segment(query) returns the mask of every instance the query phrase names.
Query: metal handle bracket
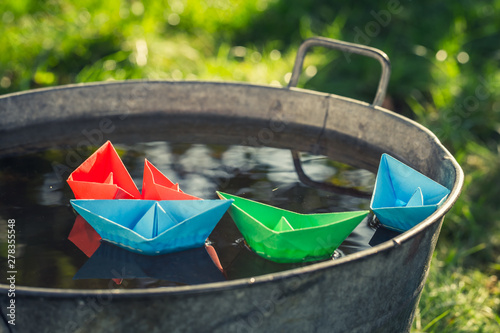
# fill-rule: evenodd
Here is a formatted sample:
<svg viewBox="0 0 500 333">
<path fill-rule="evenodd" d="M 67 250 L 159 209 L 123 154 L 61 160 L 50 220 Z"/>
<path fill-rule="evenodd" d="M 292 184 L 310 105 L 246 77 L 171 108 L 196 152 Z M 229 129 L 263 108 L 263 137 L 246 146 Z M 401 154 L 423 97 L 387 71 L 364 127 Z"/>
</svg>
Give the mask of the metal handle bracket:
<svg viewBox="0 0 500 333">
<path fill-rule="evenodd" d="M 382 69 L 376 94 L 373 102 L 372 103 L 373 106 L 381 106 L 384 100 L 388 83 L 389 81 L 391 69 L 390 61 L 387 55 L 381 50 L 363 45 L 357 44 L 321 37 L 314 37 L 304 41 L 300 46 L 298 50 L 291 78 L 287 87 L 296 87 L 301 73 L 305 56 L 307 52 L 311 47 L 320 46 L 332 49 L 336 49 L 348 53 L 353 53 L 373 58 L 380 62 Z"/>
<path fill-rule="evenodd" d="M 382 51 L 371 47 L 320 37 L 316 37 L 305 40 L 300 46 L 298 50 L 291 78 L 287 87 L 296 87 L 301 73 L 305 56 L 310 47 L 319 46 L 339 50 L 343 52 L 359 54 L 376 59 L 381 64 L 382 70 L 377 90 L 372 106 L 381 106 L 384 100 L 391 70 L 390 61 L 387 55 Z M 371 197 L 371 193 L 360 191 L 356 189 L 345 188 L 331 184 L 315 181 L 308 177 L 303 170 L 299 151 L 291 150 L 295 169 L 301 181 L 307 185 L 342 194 L 358 197 L 362 197 L 367 198 Z"/>
</svg>

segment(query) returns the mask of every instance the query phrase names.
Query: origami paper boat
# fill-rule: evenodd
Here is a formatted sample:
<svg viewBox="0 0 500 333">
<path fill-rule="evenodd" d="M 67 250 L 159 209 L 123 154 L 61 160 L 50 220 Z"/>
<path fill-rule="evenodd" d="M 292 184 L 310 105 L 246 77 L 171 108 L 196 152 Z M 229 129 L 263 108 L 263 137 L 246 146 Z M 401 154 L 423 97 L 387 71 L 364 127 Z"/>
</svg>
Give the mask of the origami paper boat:
<svg viewBox="0 0 500 333">
<path fill-rule="evenodd" d="M 73 277 L 75 279 L 128 279 L 151 278 L 175 282 L 185 284 L 195 284 L 225 281 L 224 276 L 214 263 L 204 247 L 190 249 L 182 252 L 165 254 L 156 256 L 147 256 L 131 252 L 110 244 L 103 241 L 95 253 L 91 256 Z"/>
<path fill-rule="evenodd" d="M 158 200 L 195 200 L 199 198 L 186 194 L 180 190 L 179 185 L 172 182 L 147 160 L 145 160 L 143 180 L 142 195 L 139 191 L 116 151 L 110 141 L 108 141 L 96 151 L 75 170 L 69 177 L 67 181 L 73 192 L 76 199 L 135 199 Z"/>
<path fill-rule="evenodd" d="M 234 203 L 228 211 L 248 244 L 258 255 L 276 262 L 293 262 L 310 261 L 328 258 L 332 255 L 334 251 L 367 215 L 370 211 L 358 211 L 334 213 L 308 214 L 300 214 L 221 192 L 216 192 L 221 199 L 233 199 Z"/>
<path fill-rule="evenodd" d="M 200 200 L 200 198 L 185 193 L 179 188 L 179 184 L 172 182 L 147 160 L 145 160 L 144 172 L 143 179 L 142 194 L 141 198 L 145 200 Z"/>
<path fill-rule="evenodd" d="M 95 229 L 102 239 L 134 252 L 151 255 L 167 253 L 203 246 L 210 233 L 231 204 L 233 200 L 182 200 L 164 201 L 142 200 L 71 200 L 71 204 L 80 215 Z"/>
<path fill-rule="evenodd" d="M 401 162 L 386 154 L 382 154 L 370 207 L 380 222 L 383 226 L 394 230 L 403 232 L 408 230 L 428 217 L 444 202 L 450 192 L 448 189 Z"/>
</svg>

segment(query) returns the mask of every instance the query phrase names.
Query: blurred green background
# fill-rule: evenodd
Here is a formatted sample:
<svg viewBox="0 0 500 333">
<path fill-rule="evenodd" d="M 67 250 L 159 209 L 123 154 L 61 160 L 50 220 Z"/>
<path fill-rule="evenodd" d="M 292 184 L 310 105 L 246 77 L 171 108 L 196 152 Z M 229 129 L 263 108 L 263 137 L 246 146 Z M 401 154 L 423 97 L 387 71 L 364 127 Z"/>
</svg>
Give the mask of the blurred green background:
<svg viewBox="0 0 500 333">
<path fill-rule="evenodd" d="M 3 0 L 0 5 L 0 94 L 36 88 L 79 82 L 134 79 L 225 80 L 285 86 L 289 79 L 297 48 L 307 37 L 322 36 L 369 45 L 385 51 L 392 61 L 392 74 L 384 106 L 418 121 L 434 131 L 461 164 L 466 174 L 463 194 L 446 218 L 413 327 L 414 332 L 498 332 L 500 328 L 500 289 L 498 279 L 500 272 L 500 185 L 500 0 L 457 0 L 452 2 L 397 0 L 368 1 L 284 0 L 215 0 L 199 1 L 177 0 L 113 0 L 103 1 L 91 0 L 67 1 Z M 307 56 L 300 87 L 339 94 L 367 101 L 372 101 L 380 73 L 379 65 L 370 59 L 315 49 Z"/>
</svg>

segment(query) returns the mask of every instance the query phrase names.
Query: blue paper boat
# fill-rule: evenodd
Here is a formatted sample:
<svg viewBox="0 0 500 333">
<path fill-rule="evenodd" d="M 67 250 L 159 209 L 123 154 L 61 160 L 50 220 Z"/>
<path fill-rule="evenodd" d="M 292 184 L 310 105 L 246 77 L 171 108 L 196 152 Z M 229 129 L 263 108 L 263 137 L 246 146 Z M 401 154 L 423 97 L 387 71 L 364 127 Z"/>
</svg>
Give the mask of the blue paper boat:
<svg viewBox="0 0 500 333">
<path fill-rule="evenodd" d="M 234 200 L 169 200 L 163 201 L 123 199 L 125 200 L 90 200 L 71 200 L 72 206 L 96 231 L 104 240 L 131 251 L 142 254 L 153 255 L 175 252 L 203 246 L 207 238 Z"/>
<path fill-rule="evenodd" d="M 450 192 L 448 189 L 387 154 L 382 154 L 370 207 L 382 225 L 388 228 L 402 232 L 408 230 L 428 217 L 444 202 Z"/>
</svg>

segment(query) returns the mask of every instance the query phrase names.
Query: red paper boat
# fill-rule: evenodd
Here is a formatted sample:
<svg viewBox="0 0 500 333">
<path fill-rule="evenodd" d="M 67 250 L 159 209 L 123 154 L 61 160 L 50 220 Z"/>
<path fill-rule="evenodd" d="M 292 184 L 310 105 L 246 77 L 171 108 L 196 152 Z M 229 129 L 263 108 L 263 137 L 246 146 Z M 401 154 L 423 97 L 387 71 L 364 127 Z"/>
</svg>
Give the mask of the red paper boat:
<svg viewBox="0 0 500 333">
<path fill-rule="evenodd" d="M 181 191 L 178 183 L 175 184 L 172 182 L 155 167 L 152 163 L 145 159 L 143 179 L 142 195 L 142 199 L 147 200 L 199 200 L 200 198 L 187 194 Z"/>
<path fill-rule="evenodd" d="M 149 161 L 145 160 L 142 194 L 139 191 L 116 151 L 110 141 L 108 141 L 96 151 L 75 170 L 69 177 L 67 181 L 73 192 L 76 199 L 134 199 L 157 200 L 198 200 L 199 198 L 189 195 L 181 191 L 178 184 L 172 182 L 155 167 Z"/>
<path fill-rule="evenodd" d="M 108 141 L 96 151 L 75 170 L 69 177 L 67 181 L 77 199 L 139 199 L 141 195 L 131 177 L 120 158 L 110 141 Z"/>
</svg>

